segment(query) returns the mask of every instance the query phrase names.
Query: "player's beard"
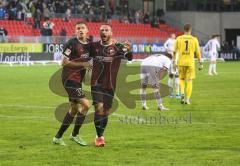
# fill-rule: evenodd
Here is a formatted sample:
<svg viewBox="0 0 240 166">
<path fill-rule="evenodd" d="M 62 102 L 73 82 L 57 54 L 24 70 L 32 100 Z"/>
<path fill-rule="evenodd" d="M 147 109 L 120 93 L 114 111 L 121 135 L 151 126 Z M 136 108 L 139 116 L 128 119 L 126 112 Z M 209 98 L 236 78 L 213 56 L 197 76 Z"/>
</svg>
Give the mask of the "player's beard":
<svg viewBox="0 0 240 166">
<path fill-rule="evenodd" d="M 111 41 L 111 36 L 103 35 L 101 35 L 101 39 L 104 45 L 105 44 L 109 44 Z"/>
</svg>

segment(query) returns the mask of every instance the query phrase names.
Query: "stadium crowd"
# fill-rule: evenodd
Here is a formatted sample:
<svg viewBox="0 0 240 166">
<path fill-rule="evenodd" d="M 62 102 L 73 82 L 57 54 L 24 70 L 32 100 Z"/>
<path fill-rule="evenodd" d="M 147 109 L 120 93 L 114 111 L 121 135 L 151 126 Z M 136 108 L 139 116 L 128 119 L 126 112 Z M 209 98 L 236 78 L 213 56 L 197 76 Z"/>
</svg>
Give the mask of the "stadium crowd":
<svg viewBox="0 0 240 166">
<path fill-rule="evenodd" d="M 59 16 L 64 17 L 65 21 L 68 21 L 70 17 L 76 15 L 80 15 L 88 21 L 96 22 L 105 21 L 111 22 L 112 17 L 119 18 L 121 23 L 149 23 L 153 22 L 156 18 L 150 16 L 150 14 L 141 10 L 136 10 L 129 7 L 129 0 L 120 0 L 118 5 L 115 0 L 110 0 L 106 1 L 102 0 L 77 0 L 79 1 L 71 0 L 0 0 L 0 20 L 6 19 L 11 20 L 24 20 L 27 15 L 27 13 L 31 13 L 32 17 L 34 18 L 35 24 L 41 20 L 47 18 Z M 162 9 L 158 9 L 156 13 L 157 16 L 157 21 L 164 13 Z M 38 25 L 34 25 L 37 28 L 39 28 Z"/>
</svg>

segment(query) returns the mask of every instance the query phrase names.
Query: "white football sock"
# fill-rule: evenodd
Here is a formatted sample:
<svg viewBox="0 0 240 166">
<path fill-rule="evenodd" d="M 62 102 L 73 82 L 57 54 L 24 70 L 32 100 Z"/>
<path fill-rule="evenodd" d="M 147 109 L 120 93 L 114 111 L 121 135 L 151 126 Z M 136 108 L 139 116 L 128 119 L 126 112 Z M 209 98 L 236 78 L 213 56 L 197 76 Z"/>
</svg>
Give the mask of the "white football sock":
<svg viewBox="0 0 240 166">
<path fill-rule="evenodd" d="M 146 106 L 146 89 L 142 88 L 140 90 L 140 96 L 142 104 L 142 106 Z"/>
<path fill-rule="evenodd" d="M 155 99 L 156 98 L 158 106 L 159 108 L 162 104 L 162 101 L 161 96 L 159 90 L 159 89 L 154 88 L 153 91 Z"/>
<path fill-rule="evenodd" d="M 212 73 L 213 68 L 213 64 L 210 64 L 209 67 L 209 74 Z"/>
<path fill-rule="evenodd" d="M 169 89 L 169 93 L 170 95 L 173 94 L 173 79 L 169 77 L 168 82 Z"/>
<path fill-rule="evenodd" d="M 213 72 L 216 73 L 216 64 L 213 64 Z"/>
<path fill-rule="evenodd" d="M 179 92 L 180 86 L 179 88 L 180 84 L 180 80 L 178 76 L 176 79 L 175 77 L 175 88 L 176 94 L 179 94 Z"/>
</svg>

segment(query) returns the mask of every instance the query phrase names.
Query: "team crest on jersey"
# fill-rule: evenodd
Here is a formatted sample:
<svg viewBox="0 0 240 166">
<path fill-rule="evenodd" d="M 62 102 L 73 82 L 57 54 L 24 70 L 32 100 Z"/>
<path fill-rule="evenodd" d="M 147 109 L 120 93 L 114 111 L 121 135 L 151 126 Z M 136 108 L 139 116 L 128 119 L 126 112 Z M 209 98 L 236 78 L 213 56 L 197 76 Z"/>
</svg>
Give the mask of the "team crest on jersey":
<svg viewBox="0 0 240 166">
<path fill-rule="evenodd" d="M 71 52 L 71 51 L 68 47 L 64 52 L 65 55 L 69 56 Z"/>
<path fill-rule="evenodd" d="M 82 54 L 81 57 L 82 58 L 89 58 L 89 53 L 84 53 L 86 54 Z"/>
<path fill-rule="evenodd" d="M 117 52 L 117 48 L 114 46 L 109 46 L 107 47 L 103 50 L 104 54 L 108 56 L 112 56 L 116 54 Z"/>
</svg>

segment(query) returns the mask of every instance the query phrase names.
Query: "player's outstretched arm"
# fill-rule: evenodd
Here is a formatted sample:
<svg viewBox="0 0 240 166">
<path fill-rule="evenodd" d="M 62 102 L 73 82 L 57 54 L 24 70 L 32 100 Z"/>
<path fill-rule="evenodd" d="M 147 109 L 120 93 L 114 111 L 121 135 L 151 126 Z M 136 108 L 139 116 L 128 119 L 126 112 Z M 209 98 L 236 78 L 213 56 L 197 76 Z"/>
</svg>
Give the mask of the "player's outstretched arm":
<svg viewBox="0 0 240 166">
<path fill-rule="evenodd" d="M 203 65 L 202 60 L 200 49 L 198 40 L 197 37 L 195 41 L 196 55 L 198 60 L 199 66 L 198 64 L 198 69 L 201 70 L 203 69 Z"/>
<path fill-rule="evenodd" d="M 176 61 L 176 55 L 178 51 L 178 47 L 179 39 L 178 37 L 174 45 L 174 48 L 172 60 L 174 67 L 175 68 L 176 68 L 176 64 L 177 66 Z M 175 70 L 175 69 L 174 68 L 174 70 Z"/>
<path fill-rule="evenodd" d="M 165 45 L 163 45 L 167 53 L 168 51 L 168 47 L 169 39 L 163 44 Z"/>
<path fill-rule="evenodd" d="M 77 62 L 71 61 L 67 58 L 64 56 L 63 57 L 62 62 L 62 66 L 65 66 L 75 68 L 83 67 L 87 68 L 91 68 L 92 66 L 91 62 L 90 61 L 84 62 Z"/>
<path fill-rule="evenodd" d="M 168 73 L 168 69 L 164 67 L 164 68 L 159 71 L 159 80 L 161 80 L 165 78 L 165 77 Z"/>
<path fill-rule="evenodd" d="M 123 42 L 125 43 L 116 43 L 115 45 L 118 47 L 120 55 L 121 58 L 126 59 L 129 61 L 133 60 L 132 59 L 132 51 L 131 53 L 132 48 L 131 43 L 127 41 Z"/>
</svg>

